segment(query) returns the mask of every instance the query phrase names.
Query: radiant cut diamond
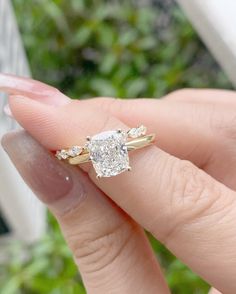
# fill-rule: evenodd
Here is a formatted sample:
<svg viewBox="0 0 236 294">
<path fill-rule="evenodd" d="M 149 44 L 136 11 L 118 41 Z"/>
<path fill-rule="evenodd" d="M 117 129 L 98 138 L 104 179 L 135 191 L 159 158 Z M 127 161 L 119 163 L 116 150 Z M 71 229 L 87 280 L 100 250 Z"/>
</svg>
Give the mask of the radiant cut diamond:
<svg viewBox="0 0 236 294">
<path fill-rule="evenodd" d="M 99 177 L 109 177 L 114 176 L 120 173 L 129 169 L 129 160 L 127 148 L 125 144 L 127 137 L 127 133 L 120 131 L 106 131 L 93 136 L 90 140 L 87 145 L 94 168 L 96 172 Z"/>
</svg>

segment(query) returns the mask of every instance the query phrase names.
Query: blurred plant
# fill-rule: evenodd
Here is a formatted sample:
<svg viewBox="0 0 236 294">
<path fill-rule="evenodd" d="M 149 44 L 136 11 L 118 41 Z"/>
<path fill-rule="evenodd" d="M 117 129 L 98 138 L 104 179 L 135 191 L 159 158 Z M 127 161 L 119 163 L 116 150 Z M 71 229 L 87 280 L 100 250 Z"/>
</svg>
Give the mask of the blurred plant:
<svg viewBox="0 0 236 294">
<path fill-rule="evenodd" d="M 49 224 L 47 233 L 41 241 L 36 244 L 29 246 L 16 242 L 11 243 L 7 251 L 6 262 L 1 264 L 0 269 L 0 293 L 7 294 L 45 293 L 80 294 L 84 294 L 85 292 L 78 270 L 72 259 L 71 253 L 62 236 L 56 221 L 50 214 L 48 217 L 48 224 Z"/>
<path fill-rule="evenodd" d="M 170 22 L 163 28 L 163 13 L 156 7 L 139 7 L 126 0 L 117 1 L 93 0 L 34 0 L 30 1 L 24 0 L 14 0 L 20 26 L 34 77 L 45 81 L 59 87 L 73 97 L 102 96 L 127 97 L 158 97 L 176 88 L 189 87 L 229 87 L 228 83 L 224 76 L 200 42 L 191 26 L 176 5 L 172 6 Z"/>
<path fill-rule="evenodd" d="M 104 96 L 127 97 L 159 97 L 175 89 L 185 87 L 213 87 L 230 88 L 230 84 L 213 60 L 178 7 L 174 3 L 170 8 L 167 23 L 164 13 L 158 5 L 154 7 L 145 7 L 134 5 L 133 1 L 77 0 L 13 0 L 15 7 L 21 32 L 27 51 L 34 78 L 54 85 L 62 90 L 72 97 Z M 85 293 L 81 279 L 70 253 L 62 237 L 57 224 L 53 217 L 49 214 L 49 226 L 46 236 L 38 243 L 26 248 L 23 244 L 13 243 L 7 251 L 8 257 L 7 261 L 0 266 L 0 285 L 1 293 L 8 294 L 33 294 L 37 293 L 64 294 L 81 294 Z M 162 265 L 170 287 L 175 294 L 202 294 L 207 293 L 209 286 L 193 273 L 170 253 L 148 233 L 152 245 Z M 26 256 L 21 255 L 26 250 Z"/>
</svg>

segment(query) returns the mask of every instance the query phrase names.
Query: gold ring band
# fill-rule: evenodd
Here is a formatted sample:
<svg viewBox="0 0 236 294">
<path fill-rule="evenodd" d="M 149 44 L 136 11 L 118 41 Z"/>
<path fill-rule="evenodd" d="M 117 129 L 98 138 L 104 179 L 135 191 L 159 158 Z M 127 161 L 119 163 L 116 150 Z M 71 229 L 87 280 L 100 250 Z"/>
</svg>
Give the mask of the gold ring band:
<svg viewBox="0 0 236 294">
<path fill-rule="evenodd" d="M 126 141 L 125 146 L 127 146 L 127 150 L 130 151 L 136 150 L 147 146 L 154 142 L 155 138 L 155 134 L 151 134 L 144 136 L 127 142 Z M 84 163 L 91 161 L 89 152 L 85 149 L 80 155 L 73 157 L 71 157 L 67 159 L 70 164 L 72 165 L 76 165 Z"/>
<path fill-rule="evenodd" d="M 98 177 L 109 177 L 117 175 L 123 171 L 130 170 L 128 152 L 145 147 L 153 143 L 155 139 L 155 134 L 146 135 L 146 127 L 142 125 L 136 128 L 132 128 L 127 131 L 120 130 L 106 131 L 98 134 L 92 137 L 87 137 L 87 143 L 83 147 L 79 146 L 74 146 L 68 149 L 64 149 L 56 152 L 56 157 L 61 160 L 65 160 L 72 165 L 77 165 L 91 161 L 92 161 L 94 167 Z"/>
</svg>

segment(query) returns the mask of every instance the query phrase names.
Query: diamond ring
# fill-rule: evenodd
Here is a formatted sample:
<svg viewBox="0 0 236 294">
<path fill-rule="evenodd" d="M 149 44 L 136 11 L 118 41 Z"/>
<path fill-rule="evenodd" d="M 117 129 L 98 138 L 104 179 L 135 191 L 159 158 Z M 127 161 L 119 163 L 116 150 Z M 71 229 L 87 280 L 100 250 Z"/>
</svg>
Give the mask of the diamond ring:
<svg viewBox="0 0 236 294">
<path fill-rule="evenodd" d="M 87 138 L 87 143 L 83 147 L 76 145 L 68 149 L 63 149 L 56 152 L 56 157 L 60 160 L 66 160 L 69 164 L 76 165 L 91 161 L 96 172 L 98 178 L 115 176 L 125 171 L 130 171 L 128 151 L 139 149 L 149 145 L 154 141 L 156 135 L 152 134 L 146 135 L 147 128 L 142 125 L 141 126 L 124 131 L 120 129 L 111 131 L 106 131 Z"/>
</svg>

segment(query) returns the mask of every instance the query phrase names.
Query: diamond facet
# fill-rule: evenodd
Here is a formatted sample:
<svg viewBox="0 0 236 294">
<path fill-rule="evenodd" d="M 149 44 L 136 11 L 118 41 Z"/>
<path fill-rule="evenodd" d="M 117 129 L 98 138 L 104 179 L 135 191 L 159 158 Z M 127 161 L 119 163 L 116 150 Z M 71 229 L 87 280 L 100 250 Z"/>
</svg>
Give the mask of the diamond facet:
<svg viewBox="0 0 236 294">
<path fill-rule="evenodd" d="M 68 157 L 68 154 L 66 150 L 60 150 L 62 151 L 57 151 L 56 153 L 56 157 L 60 160 L 69 158 Z"/>
<path fill-rule="evenodd" d="M 146 134 L 147 128 L 143 125 L 140 126 L 136 128 L 133 128 L 128 131 L 128 136 L 131 138 L 137 138 L 141 136 Z"/>
<path fill-rule="evenodd" d="M 78 146 L 73 146 L 72 148 L 67 151 L 69 152 L 67 152 L 70 157 L 74 157 L 79 155 L 82 151 L 82 147 Z"/>
<path fill-rule="evenodd" d="M 108 131 L 97 134 L 91 138 L 87 145 L 88 150 L 90 154 L 90 159 L 91 159 L 96 172 L 99 177 L 109 177 L 114 176 L 120 173 L 129 169 L 129 160 L 127 148 L 125 144 L 127 138 L 127 134 L 122 131 Z"/>
</svg>

